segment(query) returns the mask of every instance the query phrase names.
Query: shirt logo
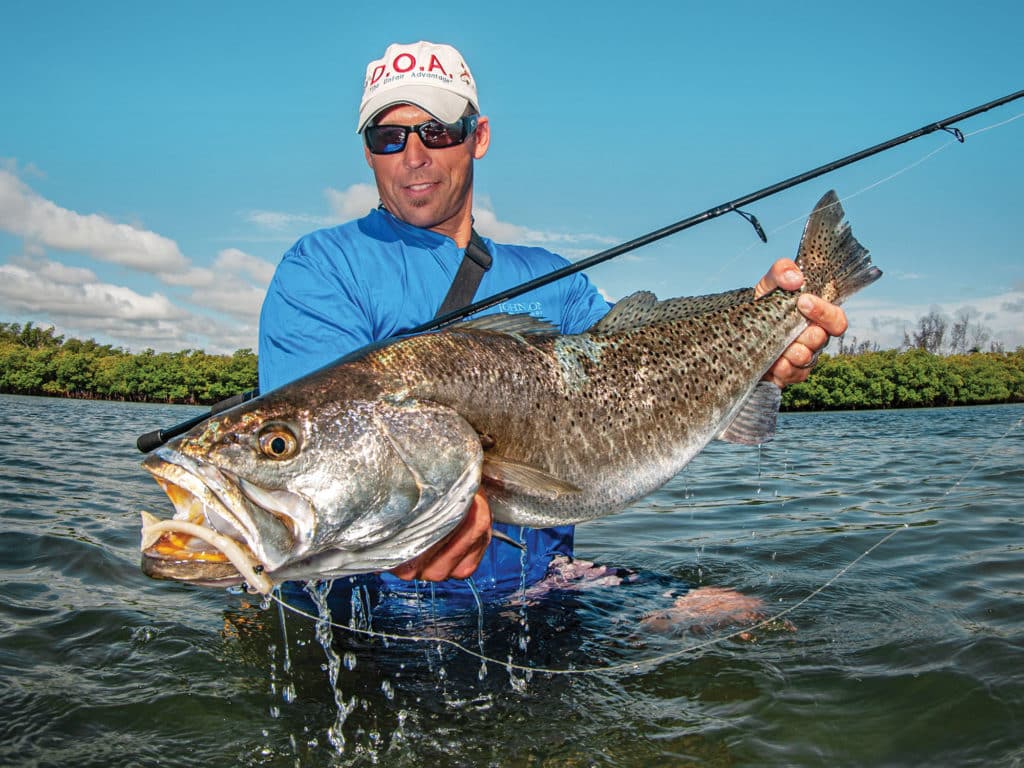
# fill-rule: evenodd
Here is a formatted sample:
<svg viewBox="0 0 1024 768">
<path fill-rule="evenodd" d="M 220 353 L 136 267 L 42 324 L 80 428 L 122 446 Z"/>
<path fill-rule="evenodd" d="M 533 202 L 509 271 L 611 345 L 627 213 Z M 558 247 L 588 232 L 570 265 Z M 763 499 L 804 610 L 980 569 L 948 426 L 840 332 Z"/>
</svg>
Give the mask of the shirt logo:
<svg viewBox="0 0 1024 768">
<path fill-rule="evenodd" d="M 528 314 L 538 318 L 543 317 L 542 302 L 538 301 L 530 302 L 504 302 L 498 305 L 497 309 L 502 313 L 511 314 Z"/>
</svg>

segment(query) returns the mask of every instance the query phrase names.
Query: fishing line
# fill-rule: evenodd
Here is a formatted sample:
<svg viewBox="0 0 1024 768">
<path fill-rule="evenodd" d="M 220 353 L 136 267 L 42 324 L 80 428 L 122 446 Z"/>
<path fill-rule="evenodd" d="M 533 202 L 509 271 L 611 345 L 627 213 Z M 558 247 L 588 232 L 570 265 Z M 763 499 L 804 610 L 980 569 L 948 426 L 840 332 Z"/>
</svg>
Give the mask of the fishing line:
<svg viewBox="0 0 1024 768">
<path fill-rule="evenodd" d="M 919 166 L 950 147 L 955 146 L 963 142 L 958 139 L 953 139 L 935 148 L 918 159 L 854 192 L 844 195 L 840 199 L 840 204 L 853 199 L 889 182 Z M 701 284 L 707 285 L 725 272 L 745 255 L 761 244 L 755 241 L 738 251 L 730 258 L 722 262 L 718 270 L 704 279 Z M 1000 127 L 1024 117 L 1024 111 L 1003 121 L 962 134 L 963 138 L 969 138 Z M 767 232 L 773 236 L 782 231 L 802 223 L 806 220 L 806 214 L 801 214 Z"/>
<path fill-rule="evenodd" d="M 295 614 L 316 622 L 324 621 L 332 627 L 355 634 L 387 640 L 419 642 L 443 644 L 486 663 L 492 663 L 511 671 L 556 675 L 580 675 L 629 671 L 633 672 L 711 647 L 754 631 L 775 625 L 783 618 L 805 605 L 834 584 L 853 568 L 902 531 L 910 528 L 910 523 L 902 523 L 866 549 L 819 586 L 795 603 L 752 625 L 669 652 L 638 660 L 587 668 L 562 668 L 538 667 L 515 663 L 511 659 L 501 660 L 467 647 L 456 641 L 439 636 L 405 635 L 342 625 L 311 614 L 281 599 L 276 590 L 267 597 Z M 1014 423 L 979 456 L 941 496 L 948 496 L 987 459 L 1003 440 L 1024 424 L 1024 415 Z"/>
<path fill-rule="evenodd" d="M 1024 117 L 1024 113 L 1020 113 L 1000 122 L 992 125 L 978 129 L 972 132 L 968 132 L 965 136 L 970 137 L 987 131 L 996 128 Z"/>
</svg>

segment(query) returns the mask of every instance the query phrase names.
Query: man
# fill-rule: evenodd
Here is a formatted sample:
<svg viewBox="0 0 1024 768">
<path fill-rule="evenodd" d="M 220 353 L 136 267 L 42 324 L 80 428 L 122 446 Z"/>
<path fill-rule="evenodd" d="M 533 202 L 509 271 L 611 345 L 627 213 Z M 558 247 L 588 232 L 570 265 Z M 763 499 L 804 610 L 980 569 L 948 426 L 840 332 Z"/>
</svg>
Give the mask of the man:
<svg viewBox="0 0 1024 768">
<path fill-rule="evenodd" d="M 460 54 L 451 46 L 420 42 L 390 45 L 382 58 L 368 64 L 357 128 L 363 138 L 365 159 L 375 175 L 381 206 L 363 218 L 304 236 L 285 254 L 268 289 L 260 320 L 259 375 L 262 392 L 276 388 L 368 343 L 405 331 L 434 317 L 451 285 L 472 235 L 473 163 L 484 157 L 490 145 L 489 119 L 480 114 L 476 83 Z M 522 582 L 540 580 L 554 554 L 571 554 L 572 527 L 538 530 L 498 527 L 527 545 L 526 555 L 504 542 L 491 542 L 492 520 L 485 495 L 478 493 L 464 521 L 451 535 L 415 559 L 379 577 L 375 585 L 402 592 L 412 578 L 442 583 L 435 588 L 446 594 L 470 593 L 463 580 L 472 576 L 477 589 L 511 592 Z M 516 304 L 557 325 L 563 333 L 582 333 L 610 308 L 586 277 L 578 273 L 520 297 Z M 767 376 L 781 386 L 803 380 L 829 336 L 845 333 L 847 319 L 840 308 L 806 295 L 799 306 L 812 324 L 774 365 Z M 545 250 L 484 242 L 493 260 L 475 295 L 484 298 L 565 265 L 567 261 Z M 795 291 L 803 282 L 794 262 L 778 260 L 757 285 L 759 295 L 779 287 Z"/>
</svg>

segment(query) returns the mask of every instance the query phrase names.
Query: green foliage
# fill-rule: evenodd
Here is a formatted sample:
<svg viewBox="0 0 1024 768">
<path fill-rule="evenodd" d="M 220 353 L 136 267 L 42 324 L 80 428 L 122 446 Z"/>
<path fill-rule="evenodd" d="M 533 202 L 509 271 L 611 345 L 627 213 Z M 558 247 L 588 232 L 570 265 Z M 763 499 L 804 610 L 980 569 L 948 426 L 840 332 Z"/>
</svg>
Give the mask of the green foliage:
<svg viewBox="0 0 1024 768">
<path fill-rule="evenodd" d="M 32 322 L 28 322 L 21 326 L 15 323 L 0 323 L 0 344 L 10 343 L 30 349 L 55 348 L 60 347 L 63 341 L 63 336 L 54 336 L 55 330 L 52 326 L 46 329 L 37 328 Z"/>
<path fill-rule="evenodd" d="M 50 328 L 39 328 L 32 324 L 0 323 L 0 392 L 6 393 L 208 405 L 257 386 L 257 355 L 250 349 L 239 349 L 231 355 L 212 355 L 197 349 L 161 354 L 151 349 L 135 354 L 90 340 L 65 339 Z M 902 350 L 867 351 L 867 345 L 850 345 L 850 352 L 822 356 L 806 382 L 788 387 L 783 394 L 784 410 L 825 410 L 872 409 L 1024 402 L 1024 347 L 1012 353 L 998 352 L 959 354 L 944 357 L 918 347 Z"/>
<path fill-rule="evenodd" d="M 921 348 L 913 348 L 903 352 L 888 350 L 834 356 L 822 355 L 818 365 L 805 382 L 788 387 L 783 391 L 783 408 L 790 410 L 821 410 L 872 409 L 1024 402 L 1024 347 L 1012 353 L 997 352 L 961 354 L 942 357 Z"/>
<path fill-rule="evenodd" d="M 150 349 L 134 354 L 89 340 L 68 339 L 55 335 L 53 328 L 41 329 L 31 324 L 0 323 L 0 392 L 6 393 L 193 404 L 210 404 L 256 386 L 257 378 L 256 356 L 251 349 L 241 349 L 230 355 L 211 355 L 195 349 L 172 353 L 157 353 Z"/>
</svg>

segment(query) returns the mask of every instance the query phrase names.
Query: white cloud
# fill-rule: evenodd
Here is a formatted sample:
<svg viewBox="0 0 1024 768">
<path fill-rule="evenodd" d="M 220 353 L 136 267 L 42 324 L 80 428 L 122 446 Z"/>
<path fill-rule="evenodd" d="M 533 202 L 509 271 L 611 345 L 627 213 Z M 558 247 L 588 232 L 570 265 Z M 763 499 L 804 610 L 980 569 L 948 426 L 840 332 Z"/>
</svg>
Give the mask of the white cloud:
<svg viewBox="0 0 1024 768">
<path fill-rule="evenodd" d="M 904 331 L 912 334 L 917 327 L 919 319 L 934 311 L 945 317 L 951 327 L 953 319 L 965 312 L 969 313 L 974 323 L 980 323 L 991 331 L 991 340 L 1003 344 L 1008 351 L 1024 345 L 1024 290 L 1018 289 L 987 297 L 974 297 L 969 301 L 922 305 L 892 303 L 856 297 L 845 306 L 850 323 L 848 338 L 855 336 L 861 341 L 866 340 L 876 343 L 882 348 L 897 348 L 902 344 Z"/>
<path fill-rule="evenodd" d="M 265 290 L 274 272 L 274 264 L 233 247 L 219 251 L 209 267 L 196 265 L 182 255 L 172 239 L 97 215 L 80 215 L 43 198 L 15 176 L 16 165 L 0 161 L 0 229 L 25 238 L 21 255 L 0 266 L 0 319 L 58 325 L 67 335 L 97 339 L 136 350 L 149 345 L 162 351 L 200 347 L 212 352 L 230 352 L 238 347 L 255 347 L 258 315 Z M 152 291 L 104 282 L 89 267 L 69 265 L 47 257 L 48 250 L 69 250 L 86 257 L 135 269 L 143 285 L 149 281 Z"/>
<path fill-rule="evenodd" d="M 214 270 L 222 274 L 240 274 L 248 275 L 258 286 L 265 288 L 269 283 L 275 270 L 275 264 L 249 254 L 235 248 L 229 248 L 219 252 L 214 262 Z"/>
<path fill-rule="evenodd" d="M 53 261 L 45 261 L 41 265 L 24 263 L 20 266 L 30 269 L 35 269 L 41 277 L 58 284 L 80 285 L 87 283 L 95 283 L 97 278 L 94 272 L 86 268 L 73 267 Z"/>
<path fill-rule="evenodd" d="M 303 228 L 320 227 L 333 223 L 333 219 L 306 214 L 300 214 L 262 210 L 256 210 L 242 214 L 245 220 L 270 230 L 287 230 L 299 226 Z"/>
<path fill-rule="evenodd" d="M 330 210 L 328 215 L 261 210 L 250 211 L 244 214 L 245 220 L 271 231 L 292 234 L 298 231 L 304 232 L 312 229 L 330 226 L 346 221 L 364 216 L 379 204 L 379 196 L 375 185 L 357 182 L 342 190 L 327 188 L 323 193 Z"/>
<path fill-rule="evenodd" d="M 136 350 L 147 345 L 165 351 L 199 346 L 210 351 L 231 351 L 240 347 L 255 347 L 259 309 L 274 265 L 235 247 L 219 251 L 210 266 L 197 266 L 184 257 L 174 242 L 153 232 L 93 214 L 82 215 L 44 199 L 14 175 L 15 163 L 0 162 L 0 228 L 24 239 L 22 254 L 0 265 L 0 318 L 54 325 L 69 335 L 100 340 Z M 154 288 L 150 291 L 103 282 L 89 266 L 70 265 L 47 257 L 47 251 L 71 251 L 97 262 L 113 263 L 136 269 L 143 286 L 147 280 Z"/>
<path fill-rule="evenodd" d="M 264 296 L 275 269 L 274 264 L 233 247 L 219 252 L 210 270 L 200 270 L 211 279 L 197 286 L 190 297 L 191 302 L 197 306 L 217 311 L 256 324 Z"/>
<path fill-rule="evenodd" d="M 474 210 L 474 225 L 479 233 L 497 242 L 530 245 L 539 245 L 543 243 L 551 243 L 554 239 L 545 233 L 522 226 L 499 220 L 495 212 L 488 207 L 478 205 Z"/>
<path fill-rule="evenodd" d="M 476 199 L 473 212 L 476 230 L 497 242 L 541 246 L 549 248 L 572 260 L 593 254 L 602 247 L 616 243 L 614 239 L 604 236 L 586 233 L 562 233 L 542 231 L 500 220 L 494 210 L 491 200 L 486 195 Z"/>
<path fill-rule="evenodd" d="M 195 291 L 192 296 L 193 302 L 208 309 L 213 309 L 237 318 L 247 319 L 256 322 L 258 318 L 265 293 L 264 289 L 245 284 L 221 283 L 215 286 Z"/>
<path fill-rule="evenodd" d="M 328 188 L 324 193 L 333 212 L 340 222 L 364 216 L 379 204 L 379 196 L 376 186 L 364 183 L 356 183 L 343 190 Z"/>
<path fill-rule="evenodd" d="M 116 318 L 135 321 L 175 320 L 185 318 L 188 314 L 165 296 L 157 293 L 144 296 L 126 287 L 98 282 L 89 270 L 79 269 L 72 270 L 58 263 L 46 262 L 34 271 L 18 264 L 0 264 L 0 305 L 14 311 L 42 317 Z M 68 279 L 75 275 L 93 279 L 80 282 Z"/>
<path fill-rule="evenodd" d="M 211 267 L 192 267 L 182 272 L 162 273 L 158 276 L 164 284 L 169 285 L 204 289 L 226 284 L 249 283 L 263 290 L 269 283 L 275 268 L 274 264 L 235 248 L 220 250 Z"/>
<path fill-rule="evenodd" d="M 164 273 L 160 273 L 158 277 L 163 284 L 169 286 L 178 286 L 196 288 L 208 287 L 216 282 L 217 276 L 212 269 L 203 267 L 190 266 L 187 270 Z"/>
<path fill-rule="evenodd" d="M 155 233 L 126 224 L 119 224 L 97 214 L 84 215 L 59 206 L 39 196 L 9 170 L 0 170 L 0 229 L 23 238 L 29 243 L 65 251 L 84 252 L 101 261 L 117 264 L 144 272 L 157 273 L 187 269 L 188 261 L 181 253 L 174 241 Z"/>
<path fill-rule="evenodd" d="M 57 262 L 45 261 L 28 267 L 22 264 L 0 264 L 0 319 L 34 320 L 39 325 L 54 325 L 63 334 L 79 338 L 92 338 L 136 351 L 149 346 L 159 351 L 175 351 L 190 348 L 201 348 L 212 353 L 228 353 L 243 347 L 255 348 L 257 318 L 263 290 L 243 282 L 239 286 L 227 279 L 220 286 L 197 290 L 191 297 L 203 311 L 158 292 L 144 295 L 126 287 L 100 282 L 88 269 L 70 268 Z M 206 309 L 223 310 L 229 316 L 225 319 L 205 313 Z"/>
</svg>

